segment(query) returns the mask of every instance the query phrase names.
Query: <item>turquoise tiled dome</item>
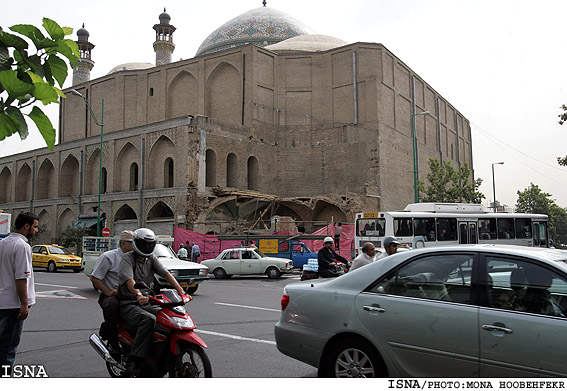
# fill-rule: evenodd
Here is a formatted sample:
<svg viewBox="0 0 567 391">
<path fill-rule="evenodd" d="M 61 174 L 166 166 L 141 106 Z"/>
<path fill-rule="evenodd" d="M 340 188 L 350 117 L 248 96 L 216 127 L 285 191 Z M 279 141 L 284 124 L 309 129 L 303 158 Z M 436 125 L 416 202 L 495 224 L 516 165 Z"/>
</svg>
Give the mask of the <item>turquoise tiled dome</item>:
<svg viewBox="0 0 567 391">
<path fill-rule="evenodd" d="M 260 7 L 247 12 L 229 21 L 217 29 L 206 38 L 198 49 L 196 55 L 207 54 L 226 49 L 247 44 L 254 44 L 262 47 L 267 45 L 276 43 L 292 37 L 314 33 L 311 29 L 296 19 L 282 12 L 266 7 Z"/>
</svg>

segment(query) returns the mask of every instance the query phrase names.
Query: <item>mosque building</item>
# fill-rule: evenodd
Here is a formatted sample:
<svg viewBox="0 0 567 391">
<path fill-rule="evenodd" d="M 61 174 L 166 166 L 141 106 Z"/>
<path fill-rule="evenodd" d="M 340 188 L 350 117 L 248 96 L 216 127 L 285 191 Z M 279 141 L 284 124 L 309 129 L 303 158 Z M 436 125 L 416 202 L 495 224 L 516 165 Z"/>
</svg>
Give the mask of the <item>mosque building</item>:
<svg viewBox="0 0 567 391">
<path fill-rule="evenodd" d="M 107 75 L 91 80 L 90 73 L 104 47 L 95 47 L 85 26 L 76 32 L 81 56 L 73 74 L 73 86 L 63 92 L 68 96 L 61 102 L 58 140 L 54 150 L 44 148 L 0 158 L 0 208 L 13 214 L 32 210 L 47 227 L 44 237 L 56 240 L 68 225 L 95 225 L 99 211 L 113 236 L 126 228 L 148 227 L 160 234 L 172 235 L 174 225 L 203 233 L 241 233 L 250 229 L 268 228 L 276 216 L 310 232 L 330 222 L 352 222 L 357 211 L 398 210 L 414 201 L 414 171 L 424 181 L 430 157 L 450 161 L 456 167 L 466 162 L 472 167 L 471 123 L 432 87 L 382 44 L 366 42 L 349 43 L 334 37 L 319 35 L 297 19 L 267 6 L 263 6 L 241 14 L 213 31 L 203 42 L 193 58 L 173 62 L 175 26 L 165 9 L 154 26 L 156 63 L 129 63 L 116 66 Z"/>
</svg>

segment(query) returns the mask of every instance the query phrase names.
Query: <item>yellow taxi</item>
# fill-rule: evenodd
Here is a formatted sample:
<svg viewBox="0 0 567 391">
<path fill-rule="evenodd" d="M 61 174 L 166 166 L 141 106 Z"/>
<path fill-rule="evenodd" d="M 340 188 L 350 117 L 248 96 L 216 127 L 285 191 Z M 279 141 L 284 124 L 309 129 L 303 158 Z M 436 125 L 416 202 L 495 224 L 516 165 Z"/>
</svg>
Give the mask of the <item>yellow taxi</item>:
<svg viewBox="0 0 567 391">
<path fill-rule="evenodd" d="M 58 269 L 72 269 L 76 274 L 82 270 L 82 258 L 71 253 L 65 248 L 55 244 L 51 244 L 49 245 L 35 245 L 32 249 L 32 263 L 33 267 L 45 267 L 50 272 L 54 272 Z"/>
</svg>

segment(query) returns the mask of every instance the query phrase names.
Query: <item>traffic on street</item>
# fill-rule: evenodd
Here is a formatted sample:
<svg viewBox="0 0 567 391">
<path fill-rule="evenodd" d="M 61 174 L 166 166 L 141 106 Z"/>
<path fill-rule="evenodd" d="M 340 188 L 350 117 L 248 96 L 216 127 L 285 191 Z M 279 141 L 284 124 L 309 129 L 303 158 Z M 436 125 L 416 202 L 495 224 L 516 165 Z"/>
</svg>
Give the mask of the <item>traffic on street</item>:
<svg viewBox="0 0 567 391">
<path fill-rule="evenodd" d="M 299 281 L 299 274 L 285 274 L 279 279 L 270 279 L 266 276 L 243 276 L 220 280 L 212 278 L 200 285 L 192 300 L 185 307 L 197 325 L 196 331 L 208 346 L 206 352 L 212 364 L 212 377 L 231 378 L 314 377 L 318 374 L 315 368 L 281 354 L 277 349 L 274 336 L 274 326 L 280 317 L 283 288 L 289 283 Z M 25 323 L 16 361 L 19 365 L 42 365 L 48 377 L 82 378 L 109 377 L 105 364 L 89 344 L 89 335 L 97 333 L 103 319 L 101 310 L 97 302 L 99 296 L 88 277 L 82 273 L 77 274 L 69 270 L 62 270 L 52 273 L 37 267 L 34 271 L 37 301 Z"/>
</svg>

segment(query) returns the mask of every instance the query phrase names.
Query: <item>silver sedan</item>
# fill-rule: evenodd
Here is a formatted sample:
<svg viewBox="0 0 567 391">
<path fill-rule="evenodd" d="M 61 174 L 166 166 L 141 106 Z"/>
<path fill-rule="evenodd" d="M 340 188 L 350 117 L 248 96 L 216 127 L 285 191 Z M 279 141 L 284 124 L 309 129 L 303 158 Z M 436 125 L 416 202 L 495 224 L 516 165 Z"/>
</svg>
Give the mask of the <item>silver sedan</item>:
<svg viewBox="0 0 567 391">
<path fill-rule="evenodd" d="M 516 377 L 567 376 L 567 251 L 550 249 L 512 246 L 475 245 L 413 250 L 391 256 L 363 267 L 333 280 L 307 281 L 286 286 L 282 300 L 282 315 L 275 327 L 276 346 L 282 353 L 318 368 L 318 376 L 331 377 L 446 377 Z"/>
</svg>

